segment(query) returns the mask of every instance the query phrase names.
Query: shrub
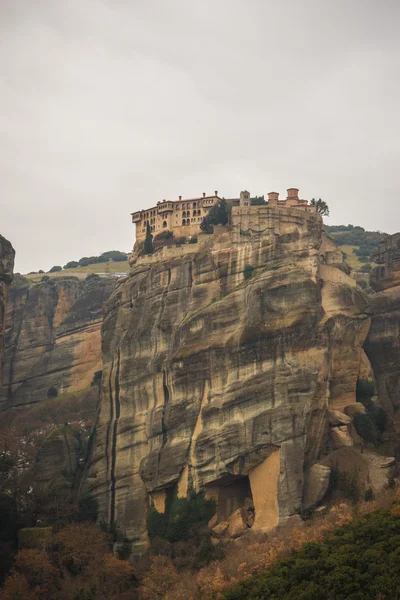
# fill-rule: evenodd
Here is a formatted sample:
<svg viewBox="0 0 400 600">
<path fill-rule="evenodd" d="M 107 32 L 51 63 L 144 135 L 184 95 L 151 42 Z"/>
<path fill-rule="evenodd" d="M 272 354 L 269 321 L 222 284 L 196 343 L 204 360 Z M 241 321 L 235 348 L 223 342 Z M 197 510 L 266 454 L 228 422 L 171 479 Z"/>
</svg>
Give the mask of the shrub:
<svg viewBox="0 0 400 600">
<path fill-rule="evenodd" d="M 194 244 L 198 242 L 198 240 L 197 236 L 193 236 L 189 239 L 189 243 L 192 244 Z"/>
<path fill-rule="evenodd" d="M 79 262 L 75 261 L 70 261 L 62 268 L 66 269 L 75 268 L 79 267 Z"/>
<path fill-rule="evenodd" d="M 91 273 L 87 275 L 86 278 L 87 281 L 96 280 L 100 279 L 100 276 L 96 273 Z"/>
<path fill-rule="evenodd" d="M 376 429 L 372 420 L 368 414 L 356 414 L 353 419 L 354 426 L 359 436 L 364 440 L 369 443 L 376 444 L 377 440 L 377 433 Z"/>
<path fill-rule="evenodd" d="M 169 230 L 164 230 L 166 231 L 163 231 L 154 236 L 154 241 L 162 240 L 166 240 L 174 238 L 173 237 L 173 232 Z"/>
<path fill-rule="evenodd" d="M 108 261 L 108 260 L 112 260 L 114 262 L 122 262 L 127 260 L 127 254 L 120 251 L 114 250 L 112 251 L 108 251 L 101 254 L 100 258 L 103 258 Z"/>
<path fill-rule="evenodd" d="M 363 402 L 363 400 L 368 399 L 373 397 L 375 393 L 375 385 L 373 381 L 365 380 L 358 379 L 356 385 L 356 398 L 357 402 Z"/>
<path fill-rule="evenodd" d="M 53 386 L 52 386 L 48 389 L 47 393 L 47 397 L 50 398 L 55 398 L 58 396 L 58 392 L 56 388 Z"/>
<path fill-rule="evenodd" d="M 359 268 L 359 271 L 362 273 L 369 273 L 372 269 L 372 268 L 371 264 L 368 263 Z"/>
<path fill-rule="evenodd" d="M 400 518 L 389 511 L 376 511 L 365 516 L 338 529 L 322 542 L 307 543 L 300 550 L 277 562 L 270 569 L 262 571 L 224 593 L 221 597 L 225 600 L 319 600 L 372 600 L 397 598 L 400 585 L 400 570 L 398 555 Z"/>
<path fill-rule="evenodd" d="M 46 275 L 45 275 L 41 278 L 41 282 L 45 282 L 51 279 L 50 278 L 50 277 Z"/>
<path fill-rule="evenodd" d="M 263 205 L 267 204 L 266 203 L 264 196 L 264 195 L 260 196 L 257 196 L 250 199 L 250 202 L 251 206 Z"/>
<path fill-rule="evenodd" d="M 247 264 L 244 269 L 244 279 L 247 280 L 251 278 L 252 276 L 254 271 L 254 267 L 252 265 L 248 264 Z"/>
<path fill-rule="evenodd" d="M 98 370 L 100 371 L 96 371 L 93 375 L 93 378 L 90 385 L 93 387 L 98 387 L 100 388 L 102 380 L 102 370 Z"/>
<path fill-rule="evenodd" d="M 49 272 L 51 273 L 58 272 L 62 270 L 62 267 L 60 266 L 53 266 L 50 270 Z"/>
<path fill-rule="evenodd" d="M 180 237 L 175 240 L 175 244 L 178 245 L 182 245 L 186 244 L 187 240 L 187 238 L 185 237 Z"/>
<path fill-rule="evenodd" d="M 195 526 L 207 525 L 208 522 L 215 513 L 216 507 L 214 500 L 205 499 L 203 493 L 193 493 L 187 498 L 178 498 L 170 492 L 167 496 L 165 509 L 165 513 L 160 513 L 152 506 L 148 516 L 147 523 L 149 538 L 153 539 L 156 537 L 164 538 L 171 542 L 176 542 L 186 540 L 189 536 L 191 528 Z"/>
</svg>

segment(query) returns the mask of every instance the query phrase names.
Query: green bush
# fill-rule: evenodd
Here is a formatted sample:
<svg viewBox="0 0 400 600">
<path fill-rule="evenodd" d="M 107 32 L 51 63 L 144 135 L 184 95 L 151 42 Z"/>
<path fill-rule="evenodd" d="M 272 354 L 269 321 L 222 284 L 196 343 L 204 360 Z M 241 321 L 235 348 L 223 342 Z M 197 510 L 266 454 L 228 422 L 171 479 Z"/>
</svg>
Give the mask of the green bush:
<svg viewBox="0 0 400 600">
<path fill-rule="evenodd" d="M 362 403 L 366 410 L 366 415 L 370 420 L 375 431 L 375 438 L 377 439 L 382 432 L 386 430 L 388 419 L 387 413 L 384 408 L 376 404 L 372 399 L 376 390 L 374 382 L 366 380 L 358 380 L 356 387 L 356 401 Z M 370 430 L 372 426 L 366 426 L 366 419 L 362 420 L 358 420 L 359 424 L 365 433 L 369 427 Z M 372 435 L 370 431 L 368 435 Z M 355 422 L 356 429 L 357 431 L 357 426 Z"/>
<path fill-rule="evenodd" d="M 223 594 L 224 600 L 375 600 L 379 598 L 386 600 L 397 598 L 400 587 L 400 564 L 399 557 L 400 535 L 400 518 L 388 511 L 377 511 L 338 529 L 321 543 L 315 542 L 305 544 L 301 550 L 278 562 L 271 568 L 254 576 Z"/>
<path fill-rule="evenodd" d="M 356 398 L 357 402 L 362 402 L 366 399 L 372 398 L 375 393 L 375 385 L 373 381 L 365 380 L 358 379 L 356 386 Z"/>
<path fill-rule="evenodd" d="M 58 392 L 56 388 L 53 386 L 52 386 L 48 389 L 47 393 L 47 397 L 50 398 L 55 398 L 58 396 Z"/>
<path fill-rule="evenodd" d="M 229 205 L 223 197 L 219 202 L 210 209 L 208 213 L 204 218 L 200 225 L 200 228 L 203 233 L 209 234 L 213 233 L 214 229 L 214 225 L 224 225 L 228 224 L 230 216 L 231 207 L 230 203 Z"/>
<path fill-rule="evenodd" d="M 167 231 L 163 231 L 154 236 L 154 241 L 161 240 L 165 240 L 172 239 L 173 237 L 173 232 L 169 230 L 165 230 Z"/>
<path fill-rule="evenodd" d="M 248 264 L 247 264 L 244 269 L 244 279 L 247 280 L 251 278 L 252 276 L 254 271 L 254 267 L 252 265 Z"/>
<path fill-rule="evenodd" d="M 376 429 L 372 420 L 368 414 L 355 414 L 353 420 L 354 426 L 359 436 L 365 441 L 369 443 L 376 444 L 377 442 L 377 433 Z"/>
<path fill-rule="evenodd" d="M 86 276 L 86 280 L 88 281 L 92 281 L 99 280 L 100 278 L 100 276 L 96 273 L 90 273 Z"/>
<path fill-rule="evenodd" d="M 75 268 L 79 267 L 79 262 L 75 261 L 70 261 L 65 265 L 64 265 L 63 269 Z"/>
<path fill-rule="evenodd" d="M 41 282 L 45 282 L 50 280 L 50 277 L 46 275 L 45 275 L 41 278 Z"/>
<path fill-rule="evenodd" d="M 184 237 L 176 238 L 175 240 L 175 244 L 178 245 L 182 245 L 186 244 L 187 240 L 187 238 L 183 236 Z"/>
<path fill-rule="evenodd" d="M 260 196 L 257 196 L 250 199 L 250 202 L 251 206 L 265 205 L 266 203 L 264 196 L 264 195 Z"/>
<path fill-rule="evenodd" d="M 194 244 L 198 242 L 198 240 L 197 236 L 193 236 L 189 239 L 189 243 L 192 244 Z"/>
<path fill-rule="evenodd" d="M 101 254 L 100 257 L 103 258 L 108 261 L 108 260 L 112 260 L 114 262 L 122 262 L 127 260 L 127 254 L 120 251 L 114 250 L 112 251 L 108 251 Z"/>
<path fill-rule="evenodd" d="M 51 273 L 58 272 L 62 271 L 62 267 L 60 266 L 53 266 L 50 270 L 49 272 Z"/>
<path fill-rule="evenodd" d="M 211 518 L 215 514 L 216 506 L 215 501 L 206 499 L 202 493 L 193 493 L 187 498 L 178 498 L 170 492 L 167 496 L 165 509 L 165 513 L 160 513 L 153 507 L 150 509 L 147 521 L 148 534 L 150 539 L 157 537 L 166 539 L 170 542 L 184 541 L 188 538 L 192 527 L 206 525 Z"/>
</svg>

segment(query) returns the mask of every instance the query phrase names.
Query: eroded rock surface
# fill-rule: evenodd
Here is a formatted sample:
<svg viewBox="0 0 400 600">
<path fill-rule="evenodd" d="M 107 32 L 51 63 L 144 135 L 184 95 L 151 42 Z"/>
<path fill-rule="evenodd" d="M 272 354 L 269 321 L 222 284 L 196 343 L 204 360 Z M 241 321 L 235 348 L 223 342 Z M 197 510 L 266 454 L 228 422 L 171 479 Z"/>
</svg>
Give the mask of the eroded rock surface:
<svg viewBox="0 0 400 600">
<path fill-rule="evenodd" d="M 153 497 L 160 511 L 166 489 L 174 487 L 181 496 L 201 489 L 217 499 L 221 523 L 239 508 L 250 494 L 255 505 L 255 528 L 268 529 L 283 522 L 300 510 L 304 487 L 304 470 L 320 459 L 330 445 L 329 411 L 344 412 L 344 408 L 355 401 L 355 385 L 364 358 L 362 348 L 369 326 L 365 298 L 340 264 L 341 256 L 334 244 L 324 238 L 320 216 L 292 210 L 269 209 L 267 223 L 257 229 L 237 226 L 231 232 L 223 229 L 211 236 L 199 235 L 199 244 L 177 248 L 165 248 L 157 255 L 132 261 L 132 274 L 119 284 L 108 303 L 103 329 L 103 382 L 101 406 L 87 488 L 99 501 L 101 518 L 114 523 L 133 543 L 135 552 L 140 553 L 147 545 L 146 514 Z"/>
<path fill-rule="evenodd" d="M 101 369 L 101 338 L 102 308 L 115 286 L 115 281 L 111 279 L 90 278 L 84 281 L 69 277 L 53 279 L 35 285 L 18 274 L 10 287 L 5 316 L 6 324 L 4 366 L 2 384 L 0 391 L 0 404 L 3 409 L 37 402 L 45 398 L 50 387 L 55 387 L 58 392 L 80 390 L 90 385 L 94 372 Z"/>
<path fill-rule="evenodd" d="M 5 323 L 5 314 L 8 288 L 13 278 L 13 272 L 15 252 L 10 242 L 0 235 L 0 381 L 1 379 L 3 360 L 4 339 Z"/>
<path fill-rule="evenodd" d="M 389 413 L 398 421 L 398 412 L 400 405 L 400 232 L 381 243 L 373 260 L 381 264 L 371 272 L 371 286 L 382 291 L 370 297 L 370 306 L 368 311 L 371 316 L 371 327 L 365 345 L 365 350 L 373 368 L 376 381 L 379 401 Z"/>
</svg>

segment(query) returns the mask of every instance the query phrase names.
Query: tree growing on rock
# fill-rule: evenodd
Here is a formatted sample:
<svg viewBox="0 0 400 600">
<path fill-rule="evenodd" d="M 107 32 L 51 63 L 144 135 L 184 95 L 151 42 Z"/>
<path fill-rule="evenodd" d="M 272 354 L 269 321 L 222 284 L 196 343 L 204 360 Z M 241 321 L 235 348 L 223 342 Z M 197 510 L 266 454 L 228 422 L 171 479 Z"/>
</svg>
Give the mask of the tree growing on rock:
<svg viewBox="0 0 400 600">
<path fill-rule="evenodd" d="M 316 206 L 317 212 L 322 216 L 329 216 L 329 207 L 325 201 L 323 201 L 320 197 L 317 201 L 315 198 L 312 198 L 311 202 L 310 200 L 310 205 L 315 206 Z"/>
<path fill-rule="evenodd" d="M 152 236 L 150 227 L 149 223 L 147 223 L 146 230 L 146 236 L 145 238 L 143 250 L 144 254 L 152 254 L 153 252 L 153 236 Z"/>
</svg>

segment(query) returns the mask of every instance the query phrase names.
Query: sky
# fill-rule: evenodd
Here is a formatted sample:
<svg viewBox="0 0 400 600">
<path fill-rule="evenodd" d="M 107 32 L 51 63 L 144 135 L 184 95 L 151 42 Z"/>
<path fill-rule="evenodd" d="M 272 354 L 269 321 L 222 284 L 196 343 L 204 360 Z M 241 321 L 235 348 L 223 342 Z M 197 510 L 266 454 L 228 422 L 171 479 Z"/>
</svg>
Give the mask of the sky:
<svg viewBox="0 0 400 600">
<path fill-rule="evenodd" d="M 255 196 L 278 190 L 284 199 L 287 187 L 299 187 L 301 198 L 321 197 L 330 206 L 329 224 L 353 223 L 369 229 L 393 233 L 400 230 L 397 172 L 400 154 L 400 37 L 398 33 L 400 2 L 393 0 L 0 0 L 0 231 L 16 248 L 16 272 L 44 269 L 113 249 L 131 251 L 135 239 L 130 212 L 148 207 L 165 198 L 194 197 L 217 190 L 220 196 L 237 197 L 243 188 Z"/>
</svg>

